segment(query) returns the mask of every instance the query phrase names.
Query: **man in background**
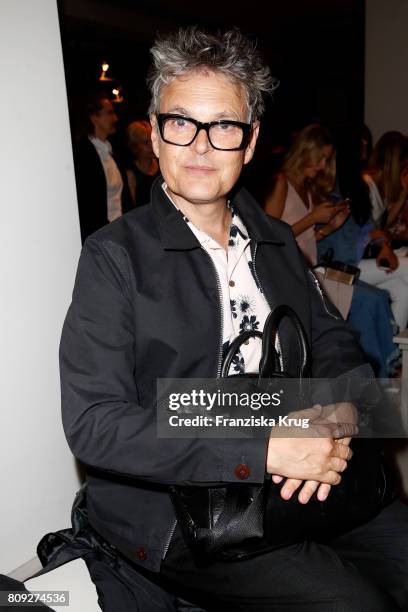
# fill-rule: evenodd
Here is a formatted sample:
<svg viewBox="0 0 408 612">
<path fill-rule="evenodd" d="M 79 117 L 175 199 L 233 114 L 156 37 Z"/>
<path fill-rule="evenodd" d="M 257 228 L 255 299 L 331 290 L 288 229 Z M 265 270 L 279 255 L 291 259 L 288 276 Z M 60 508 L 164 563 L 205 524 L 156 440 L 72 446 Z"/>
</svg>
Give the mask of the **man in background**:
<svg viewBox="0 0 408 612">
<path fill-rule="evenodd" d="M 130 206 L 127 198 L 125 197 L 124 184 L 120 170 L 112 154 L 112 146 L 107 138 L 115 133 L 118 120 L 112 102 L 104 92 L 89 98 L 87 106 L 87 136 L 79 142 L 74 151 L 74 156 L 78 202 L 82 243 L 91 234 L 108 223 L 120 217 Z"/>
</svg>

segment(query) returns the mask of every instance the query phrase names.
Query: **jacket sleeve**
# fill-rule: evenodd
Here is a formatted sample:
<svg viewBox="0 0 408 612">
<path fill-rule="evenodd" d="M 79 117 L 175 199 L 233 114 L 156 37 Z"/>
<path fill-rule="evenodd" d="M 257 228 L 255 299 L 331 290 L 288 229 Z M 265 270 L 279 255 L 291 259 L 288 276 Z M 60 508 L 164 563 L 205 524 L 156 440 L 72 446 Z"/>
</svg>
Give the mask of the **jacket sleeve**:
<svg viewBox="0 0 408 612">
<path fill-rule="evenodd" d="M 312 378 L 335 378 L 353 371 L 358 371 L 363 376 L 365 371 L 367 376 L 372 376 L 372 371 L 359 346 L 359 335 L 350 324 L 345 321 L 328 297 L 325 291 L 312 271 L 308 268 L 307 273 L 310 299 L 311 315 L 312 363 Z"/>
<path fill-rule="evenodd" d="M 68 443 L 74 455 L 84 463 L 98 469 L 156 483 L 179 484 L 222 482 L 241 482 L 234 468 L 243 463 L 250 467 L 246 482 L 264 482 L 267 442 L 259 439 L 182 439 L 158 438 L 156 430 L 156 406 L 146 406 L 139 403 L 134 357 L 137 340 L 130 292 L 126 280 L 105 246 L 92 238 L 87 240 L 81 253 L 72 300 L 64 325 L 60 347 L 60 365 L 63 425 Z"/>
</svg>

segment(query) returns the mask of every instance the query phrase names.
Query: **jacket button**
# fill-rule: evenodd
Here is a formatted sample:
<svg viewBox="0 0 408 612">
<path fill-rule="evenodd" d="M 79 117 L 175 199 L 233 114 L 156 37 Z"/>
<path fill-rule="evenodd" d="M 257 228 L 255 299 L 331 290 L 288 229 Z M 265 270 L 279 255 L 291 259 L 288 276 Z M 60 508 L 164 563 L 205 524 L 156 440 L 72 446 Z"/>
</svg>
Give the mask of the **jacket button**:
<svg viewBox="0 0 408 612">
<path fill-rule="evenodd" d="M 229 281 L 229 286 L 232 287 L 236 286 L 235 285 L 235 282 L 232 280 Z"/>
<path fill-rule="evenodd" d="M 136 552 L 137 558 L 141 561 L 143 561 L 147 559 L 147 555 L 146 551 L 143 547 L 139 547 Z"/>
<path fill-rule="evenodd" d="M 250 475 L 250 468 L 245 464 L 240 464 L 236 466 L 235 470 L 235 474 L 238 479 L 243 480 L 247 479 Z"/>
</svg>

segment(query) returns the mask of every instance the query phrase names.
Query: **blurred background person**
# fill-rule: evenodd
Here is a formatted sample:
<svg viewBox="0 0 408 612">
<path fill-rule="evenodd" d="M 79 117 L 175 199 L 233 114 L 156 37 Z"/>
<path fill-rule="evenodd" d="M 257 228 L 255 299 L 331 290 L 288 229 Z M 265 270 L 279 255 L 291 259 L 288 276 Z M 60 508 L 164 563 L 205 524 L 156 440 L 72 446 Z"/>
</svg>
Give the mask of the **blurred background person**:
<svg viewBox="0 0 408 612">
<path fill-rule="evenodd" d="M 338 201 L 348 198 L 351 213 L 341 228 L 318 242 L 318 260 L 323 261 L 331 258 L 342 263 L 358 266 L 365 253 L 367 245 L 376 239 L 380 244 L 386 235 L 386 233 L 376 229 L 371 217 L 371 204 L 368 187 L 361 175 L 361 141 L 358 130 L 342 128 L 336 136 L 336 174 L 335 189 L 330 195 L 331 200 Z M 360 344 L 378 377 L 384 378 L 395 375 L 399 370 L 401 358 L 400 351 L 393 341 L 397 328 L 390 305 L 389 292 L 358 279 L 354 284 L 354 290 L 348 320 L 360 333 Z"/>
<path fill-rule="evenodd" d="M 397 131 L 391 131 L 385 133 L 377 142 L 368 161 L 363 177 L 369 187 L 372 206 L 372 216 L 377 227 L 389 227 L 393 224 L 402 208 L 406 202 L 408 194 L 408 179 L 407 175 L 402 176 L 402 165 L 406 157 L 407 145 L 407 139 L 403 134 Z"/>
<path fill-rule="evenodd" d="M 282 172 L 278 174 L 274 188 L 266 200 L 265 207 L 266 212 L 290 224 L 299 246 L 312 266 L 317 265 L 317 242 L 339 228 L 345 221 L 350 213 L 347 203 L 334 204 L 328 199 L 330 193 L 333 189 L 335 177 L 335 151 L 331 135 L 324 127 L 318 124 L 312 124 L 301 130 L 291 146 L 283 164 Z"/>
<path fill-rule="evenodd" d="M 401 331 L 407 327 L 408 319 L 408 259 L 405 255 L 406 249 L 394 251 L 391 238 L 392 234 L 391 230 L 397 221 L 406 204 L 408 193 L 408 176 L 403 167 L 407 144 L 406 138 L 399 132 L 386 132 L 376 144 L 370 157 L 367 168 L 362 176 L 368 187 L 371 206 L 371 213 L 367 224 L 368 234 L 366 241 L 367 248 L 358 264 L 361 271 L 361 279 L 373 285 L 385 289 L 389 292 L 392 302 L 392 310 L 397 324 Z"/>
<path fill-rule="evenodd" d="M 151 141 L 151 124 L 147 121 L 133 121 L 128 126 L 126 130 L 126 143 L 129 154 L 129 158 L 127 163 L 126 174 L 132 201 L 134 207 L 149 203 L 151 186 L 159 170 L 158 162 L 153 152 Z"/>
<path fill-rule="evenodd" d="M 78 203 L 82 243 L 91 234 L 103 226 L 119 217 L 131 207 L 120 169 L 112 154 L 112 146 L 107 138 L 115 133 L 118 119 L 112 102 L 106 93 L 101 93 L 89 98 L 86 109 L 86 135 L 74 148 L 74 157 Z"/>
</svg>

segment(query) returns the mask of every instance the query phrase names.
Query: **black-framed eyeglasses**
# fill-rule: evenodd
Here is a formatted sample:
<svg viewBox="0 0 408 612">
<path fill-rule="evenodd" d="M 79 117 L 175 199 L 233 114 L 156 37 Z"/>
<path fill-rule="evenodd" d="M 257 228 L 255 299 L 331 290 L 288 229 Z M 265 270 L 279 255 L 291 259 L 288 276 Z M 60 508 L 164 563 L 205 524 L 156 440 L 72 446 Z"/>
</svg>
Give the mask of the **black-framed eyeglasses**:
<svg viewBox="0 0 408 612">
<path fill-rule="evenodd" d="M 211 145 L 214 149 L 221 150 L 235 151 L 244 149 L 247 145 L 251 134 L 252 128 L 251 124 L 230 120 L 220 120 L 204 123 L 182 115 L 170 113 L 162 113 L 157 115 L 157 120 L 161 137 L 165 142 L 171 144 L 179 146 L 189 146 L 195 139 L 200 130 L 204 129 Z"/>
</svg>

